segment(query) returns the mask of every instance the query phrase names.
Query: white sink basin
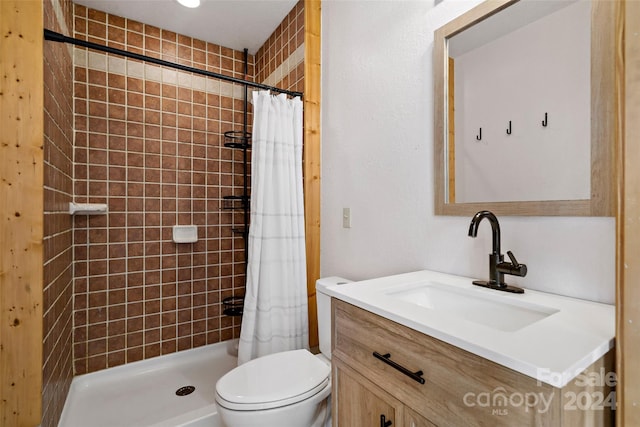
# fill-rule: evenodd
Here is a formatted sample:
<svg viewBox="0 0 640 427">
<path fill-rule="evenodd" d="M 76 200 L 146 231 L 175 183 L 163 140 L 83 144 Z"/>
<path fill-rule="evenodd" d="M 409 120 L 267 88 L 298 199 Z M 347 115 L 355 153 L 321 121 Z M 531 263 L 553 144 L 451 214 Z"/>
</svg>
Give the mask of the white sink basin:
<svg viewBox="0 0 640 427">
<path fill-rule="evenodd" d="M 499 298 L 500 294 L 494 294 L 492 298 L 484 292 L 478 292 L 474 289 L 466 289 L 462 290 L 435 282 L 426 282 L 421 284 L 414 285 L 407 289 L 389 291 L 385 294 L 399 300 L 435 311 L 448 316 L 453 316 L 469 321 L 482 324 L 501 331 L 514 332 L 545 318 L 560 311 L 554 308 L 543 306 L 522 301 L 515 301 Z"/>
<path fill-rule="evenodd" d="M 415 272 L 378 278 L 331 287 L 326 290 L 330 296 L 382 316 L 395 322 L 529 376 L 549 385 L 561 388 L 613 347 L 615 332 L 615 306 L 608 305 L 550 294 L 528 289 L 522 294 L 513 294 L 474 286 L 471 278 L 424 270 Z"/>
</svg>

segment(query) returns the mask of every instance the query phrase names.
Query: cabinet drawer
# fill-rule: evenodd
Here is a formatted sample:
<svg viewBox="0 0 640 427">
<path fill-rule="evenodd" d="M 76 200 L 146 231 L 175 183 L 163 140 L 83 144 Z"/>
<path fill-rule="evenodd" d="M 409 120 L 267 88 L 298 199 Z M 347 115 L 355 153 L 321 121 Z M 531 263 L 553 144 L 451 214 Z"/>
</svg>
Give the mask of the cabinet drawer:
<svg viewBox="0 0 640 427">
<path fill-rule="evenodd" d="M 333 334 L 334 355 L 343 360 L 352 368 L 415 411 L 419 415 L 440 426 L 547 426 L 560 425 L 559 390 L 526 376 L 384 318 L 333 298 L 334 329 Z M 374 355 L 374 351 L 380 355 L 389 355 L 388 359 L 406 369 L 407 373 L 422 371 L 424 385 Z M 543 396 L 546 402 L 553 402 L 547 405 L 542 402 Z M 537 399 L 539 403 L 537 407 L 532 406 Z M 520 396 L 527 400 L 521 402 Z"/>
</svg>

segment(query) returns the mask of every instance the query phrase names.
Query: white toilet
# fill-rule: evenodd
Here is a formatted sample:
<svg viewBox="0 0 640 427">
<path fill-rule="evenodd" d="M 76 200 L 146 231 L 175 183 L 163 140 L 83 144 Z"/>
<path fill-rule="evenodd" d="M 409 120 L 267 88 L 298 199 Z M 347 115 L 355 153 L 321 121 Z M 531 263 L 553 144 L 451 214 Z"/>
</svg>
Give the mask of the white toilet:
<svg viewBox="0 0 640 427">
<path fill-rule="evenodd" d="M 326 288 L 350 281 L 337 277 L 330 277 L 317 280 L 316 288 L 319 340 L 321 354 L 315 355 L 306 350 L 295 350 L 272 354 L 252 360 L 234 369 L 222 377 L 216 384 L 216 401 L 219 413 L 226 427 L 323 427 L 331 425 L 330 395 L 331 389 L 331 313 L 330 298 L 326 293 Z"/>
</svg>

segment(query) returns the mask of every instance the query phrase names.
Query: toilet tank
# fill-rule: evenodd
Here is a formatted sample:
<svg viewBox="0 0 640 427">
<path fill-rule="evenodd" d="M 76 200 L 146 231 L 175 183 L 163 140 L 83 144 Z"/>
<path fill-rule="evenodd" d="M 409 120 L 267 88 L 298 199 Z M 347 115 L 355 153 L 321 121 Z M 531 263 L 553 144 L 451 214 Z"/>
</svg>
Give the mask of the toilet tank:
<svg viewBox="0 0 640 427">
<path fill-rule="evenodd" d="M 332 324 L 331 313 L 331 297 L 326 294 L 326 289 L 331 286 L 348 283 L 352 281 L 339 277 L 334 276 L 316 280 L 316 291 L 317 313 L 319 341 L 319 346 L 321 353 L 329 359 L 331 358 L 331 328 Z"/>
</svg>

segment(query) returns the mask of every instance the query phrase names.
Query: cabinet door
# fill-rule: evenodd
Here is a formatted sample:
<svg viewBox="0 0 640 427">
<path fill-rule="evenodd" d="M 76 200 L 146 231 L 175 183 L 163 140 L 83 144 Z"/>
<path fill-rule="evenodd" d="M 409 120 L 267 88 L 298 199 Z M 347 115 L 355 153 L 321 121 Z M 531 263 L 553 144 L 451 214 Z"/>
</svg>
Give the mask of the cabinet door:
<svg viewBox="0 0 640 427">
<path fill-rule="evenodd" d="M 404 411 L 405 427 L 438 427 L 432 423 L 428 420 L 409 408 L 405 407 Z"/>
<path fill-rule="evenodd" d="M 402 427 L 402 404 L 358 374 L 341 367 L 335 367 L 336 371 L 334 378 L 338 386 L 334 388 L 334 393 L 337 388 L 337 395 L 334 395 L 335 400 L 334 427 Z"/>
</svg>

